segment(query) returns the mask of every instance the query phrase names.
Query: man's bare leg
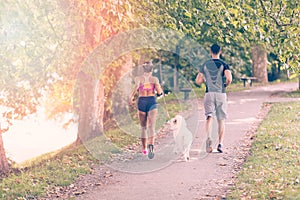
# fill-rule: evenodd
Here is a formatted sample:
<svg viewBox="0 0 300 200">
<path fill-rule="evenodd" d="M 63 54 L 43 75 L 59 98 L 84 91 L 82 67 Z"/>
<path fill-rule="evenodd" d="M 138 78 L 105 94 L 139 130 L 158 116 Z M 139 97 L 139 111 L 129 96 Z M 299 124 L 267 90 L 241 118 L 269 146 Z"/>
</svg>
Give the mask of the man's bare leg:
<svg viewBox="0 0 300 200">
<path fill-rule="evenodd" d="M 225 127 L 225 120 L 218 120 L 218 130 L 219 140 L 219 144 L 217 150 L 221 153 L 223 152 L 222 149 L 224 137 Z"/>
<path fill-rule="evenodd" d="M 206 146 L 206 152 L 210 153 L 212 152 L 212 148 L 211 146 L 212 142 L 211 137 L 211 127 L 213 119 L 211 116 L 208 116 L 206 120 L 206 124 L 205 129 L 207 135 Z"/>
</svg>

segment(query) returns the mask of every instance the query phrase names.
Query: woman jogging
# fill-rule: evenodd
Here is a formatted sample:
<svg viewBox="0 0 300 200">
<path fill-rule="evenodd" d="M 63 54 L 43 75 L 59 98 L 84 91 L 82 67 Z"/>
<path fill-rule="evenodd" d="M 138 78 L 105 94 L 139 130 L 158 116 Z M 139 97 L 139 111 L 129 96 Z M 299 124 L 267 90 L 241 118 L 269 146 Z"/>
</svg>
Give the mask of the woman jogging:
<svg viewBox="0 0 300 200">
<path fill-rule="evenodd" d="M 157 77 L 152 76 L 153 69 L 154 65 L 150 62 L 146 62 L 143 66 L 144 74 L 135 78 L 135 83 L 134 88 L 129 98 L 129 104 L 132 106 L 136 92 L 138 92 L 138 100 L 137 104 L 138 108 L 138 113 L 141 129 L 142 154 L 147 155 L 150 160 L 154 157 L 154 151 L 155 131 L 156 119 L 158 111 L 157 108 L 156 93 L 161 96 L 163 92 Z M 149 131 L 149 137 L 147 137 L 147 128 Z"/>
</svg>

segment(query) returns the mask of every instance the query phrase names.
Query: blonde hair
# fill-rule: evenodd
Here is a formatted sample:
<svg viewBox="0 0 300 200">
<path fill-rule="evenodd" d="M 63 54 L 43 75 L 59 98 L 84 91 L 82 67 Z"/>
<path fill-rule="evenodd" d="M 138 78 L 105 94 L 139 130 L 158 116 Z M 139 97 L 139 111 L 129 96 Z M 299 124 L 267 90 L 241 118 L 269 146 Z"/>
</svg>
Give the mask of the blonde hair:
<svg viewBox="0 0 300 200">
<path fill-rule="evenodd" d="M 146 62 L 142 65 L 145 73 L 146 71 L 148 73 L 152 71 L 154 67 L 155 66 L 151 63 L 153 62 Z"/>
</svg>

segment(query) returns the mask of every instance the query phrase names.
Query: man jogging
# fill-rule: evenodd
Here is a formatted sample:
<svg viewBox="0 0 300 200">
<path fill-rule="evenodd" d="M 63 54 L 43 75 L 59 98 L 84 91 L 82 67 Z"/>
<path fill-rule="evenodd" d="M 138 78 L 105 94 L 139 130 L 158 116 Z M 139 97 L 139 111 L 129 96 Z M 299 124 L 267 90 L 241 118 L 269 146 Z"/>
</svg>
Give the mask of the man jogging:
<svg viewBox="0 0 300 200">
<path fill-rule="evenodd" d="M 219 58 L 222 52 L 220 46 L 214 43 L 211 47 L 211 54 L 212 58 L 204 63 L 200 68 L 198 74 L 196 78 L 196 83 L 199 84 L 206 83 L 206 93 L 204 99 L 204 104 L 206 120 L 205 130 L 207 134 L 206 147 L 206 151 L 211 154 L 212 150 L 212 142 L 210 136 L 212 120 L 216 115 L 218 122 L 218 127 L 219 143 L 217 148 L 218 152 L 222 153 L 223 142 L 225 129 L 225 124 L 224 122 L 227 117 L 227 98 L 225 89 L 232 81 L 232 75 L 229 66 Z"/>
</svg>

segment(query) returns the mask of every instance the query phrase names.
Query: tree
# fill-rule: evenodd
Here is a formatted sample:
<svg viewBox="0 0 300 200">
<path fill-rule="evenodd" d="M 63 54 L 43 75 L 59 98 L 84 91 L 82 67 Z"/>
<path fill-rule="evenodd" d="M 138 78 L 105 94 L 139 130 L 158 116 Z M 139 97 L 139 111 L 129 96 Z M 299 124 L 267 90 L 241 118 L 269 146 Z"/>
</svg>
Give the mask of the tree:
<svg viewBox="0 0 300 200">
<path fill-rule="evenodd" d="M 155 20 L 149 20 L 149 23 L 144 26 L 160 26 L 177 31 L 199 42 L 209 52 L 209 46 L 214 42 L 222 44 L 224 55 L 227 62 L 234 65 L 233 70 L 240 72 L 247 71 L 247 67 L 250 59 L 247 37 L 244 37 L 242 30 L 238 29 L 236 19 L 240 18 L 239 13 L 228 9 L 225 4 L 220 1 L 157 1 L 143 5 L 145 10 L 149 10 L 152 12 L 145 13 L 142 17 L 151 18 L 155 18 Z M 227 4 L 231 5 L 228 0 Z"/>
<path fill-rule="evenodd" d="M 156 15 L 157 19 L 163 26 L 180 31 L 188 35 L 207 46 L 213 42 L 219 42 L 224 48 L 224 57 L 229 58 L 229 63 L 233 65 L 233 70 L 238 73 L 243 72 L 251 73 L 250 61 L 251 59 L 251 52 L 258 44 L 262 44 L 268 51 L 265 53 L 272 53 L 278 56 L 281 66 L 287 66 L 287 60 L 289 60 L 288 67 L 294 71 L 299 71 L 299 34 L 300 30 L 299 21 L 299 4 L 294 1 L 284 1 L 280 0 L 270 1 L 258 0 L 254 1 L 246 0 L 238 0 L 233 3 L 229 1 L 158 1 Z"/>
<path fill-rule="evenodd" d="M 116 34 L 129 28 L 132 22 L 130 6 L 129 2 L 124 2 L 122 3 L 118 1 L 112 2 L 102 2 L 95 0 L 89 0 L 87 1 L 73 1 L 73 6 L 69 8 L 75 10 L 72 12 L 78 19 L 78 13 L 79 15 L 81 24 L 84 28 L 84 41 L 78 49 L 84 49 L 84 51 L 88 53 L 84 55 L 79 55 L 79 57 L 86 57 L 95 48 L 109 38 L 114 36 Z M 105 108 L 106 103 L 104 102 L 107 100 L 104 88 L 111 89 L 118 79 L 114 79 L 112 84 L 110 77 L 113 75 L 108 73 L 109 77 L 99 77 L 91 72 L 84 71 L 85 69 L 78 68 L 79 74 L 78 75 L 78 82 L 77 95 L 74 100 L 79 104 L 74 107 L 79 105 L 77 114 L 79 115 L 79 125 L 77 143 L 81 140 L 85 141 L 100 135 L 103 133 L 103 122 L 105 110 L 111 108 Z M 77 66 L 78 67 L 82 64 L 81 60 Z M 126 65 L 118 65 L 122 70 L 122 66 L 127 66 Z M 96 67 L 97 63 L 90 63 Z M 116 71 L 112 70 L 116 76 Z M 72 76 L 70 81 L 74 80 Z M 104 68 L 105 66 L 99 66 Z M 72 18 L 77 18 L 73 16 Z"/>
<path fill-rule="evenodd" d="M 24 117 L 35 112 L 37 106 L 42 100 L 43 95 L 51 83 L 57 79 L 52 67 L 57 62 L 59 53 L 64 49 L 65 45 L 63 36 L 65 23 L 60 19 L 63 14 L 56 1 L 39 3 L 19 1 L 17 0 L 9 0 L 0 3 L 0 23 L 1 31 L 0 38 L 1 42 L 0 47 L 0 58 L 1 69 L 0 78 L 1 82 L 0 87 L 0 105 L 9 108 L 2 112 L 2 116 L 9 124 L 13 124 L 12 120 L 17 119 L 21 120 Z M 0 169 L 4 171 L 7 167 L 5 160 L 5 152 L 3 147 L 2 134 L 4 132 L 2 129 L 0 146 L 1 164 Z"/>
<path fill-rule="evenodd" d="M 267 52 L 272 54 L 276 56 L 278 61 L 279 61 L 278 66 L 284 69 L 289 69 L 296 73 L 299 73 L 299 45 L 300 47 L 299 36 L 300 31 L 299 24 L 299 16 L 300 8 L 298 3 L 291 1 L 283 1 L 279 0 L 271 1 L 258 0 L 254 2 L 246 1 L 241 1 L 243 9 L 242 12 L 244 16 L 247 16 L 246 21 L 248 25 L 247 29 L 254 34 L 247 34 L 247 36 L 250 40 L 254 46 L 259 43 L 264 45 Z"/>
<path fill-rule="evenodd" d="M 253 76 L 257 78 L 258 81 L 262 83 L 266 83 L 268 82 L 267 71 L 267 54 L 265 48 L 261 45 L 257 45 L 253 47 L 252 52 L 253 73 Z"/>
<path fill-rule="evenodd" d="M 9 167 L 5 152 L 4 146 L 3 143 L 2 135 L 2 131 L 1 130 L 0 132 L 0 176 L 2 172 L 3 173 L 4 173 L 8 171 Z M 0 126 L 0 131 L 1 129 L 1 128 Z"/>
</svg>

